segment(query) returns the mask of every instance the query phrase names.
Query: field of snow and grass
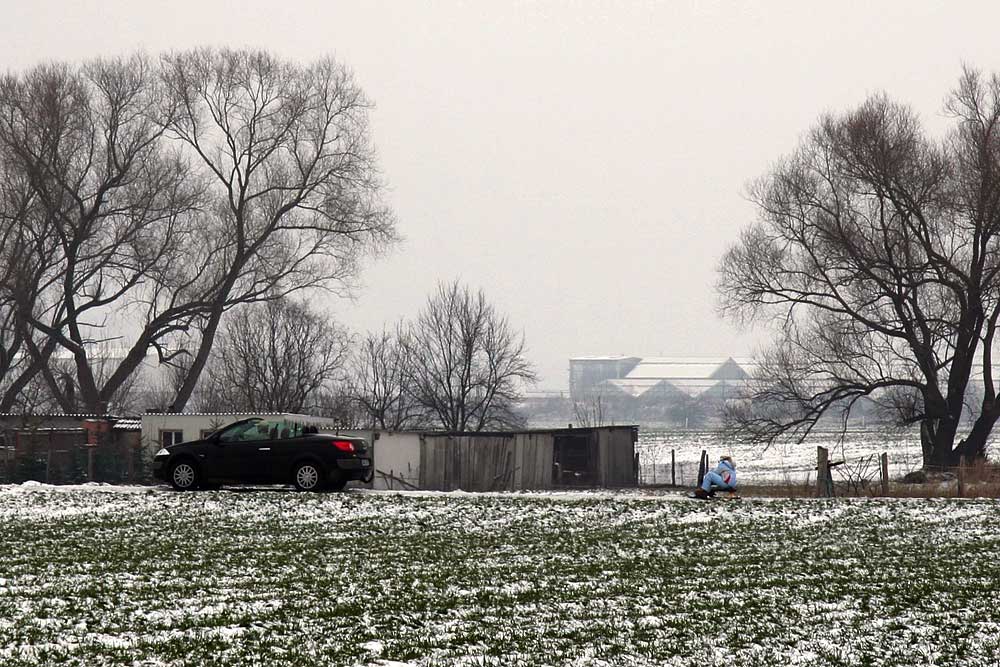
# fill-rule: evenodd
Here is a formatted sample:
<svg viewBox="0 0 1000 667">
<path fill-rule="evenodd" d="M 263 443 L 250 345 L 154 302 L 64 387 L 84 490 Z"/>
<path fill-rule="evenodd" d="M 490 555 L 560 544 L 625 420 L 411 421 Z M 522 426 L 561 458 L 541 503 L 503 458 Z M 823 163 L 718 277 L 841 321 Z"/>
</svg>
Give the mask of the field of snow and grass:
<svg viewBox="0 0 1000 667">
<path fill-rule="evenodd" d="M 687 431 L 682 429 L 640 428 L 636 450 L 640 458 L 640 479 L 643 484 L 670 483 L 670 456 L 673 449 L 677 467 L 677 484 L 693 485 L 697 477 L 698 463 L 702 450 L 708 450 L 712 467 L 721 455 L 727 454 L 735 457 L 741 481 L 754 484 L 794 482 L 803 482 L 808 478 L 815 479 L 817 445 L 829 448 L 831 460 L 846 460 L 847 467 L 834 470 L 834 478 L 872 476 L 877 472 L 876 456 L 888 451 L 891 477 L 898 478 L 921 467 L 921 449 L 918 431 L 862 430 L 817 432 L 804 444 L 775 445 L 769 448 L 724 439 L 717 431 Z"/>
<path fill-rule="evenodd" d="M 1000 508 L 996 500 L 844 500 L 696 501 L 632 493 L 498 494 L 355 492 L 316 495 L 273 490 L 178 493 L 143 487 L 52 487 L 32 484 L 0 487 L 0 665 L 25 665 L 710 665 L 996 665 L 1000 644 L 996 600 L 1000 590 Z"/>
</svg>

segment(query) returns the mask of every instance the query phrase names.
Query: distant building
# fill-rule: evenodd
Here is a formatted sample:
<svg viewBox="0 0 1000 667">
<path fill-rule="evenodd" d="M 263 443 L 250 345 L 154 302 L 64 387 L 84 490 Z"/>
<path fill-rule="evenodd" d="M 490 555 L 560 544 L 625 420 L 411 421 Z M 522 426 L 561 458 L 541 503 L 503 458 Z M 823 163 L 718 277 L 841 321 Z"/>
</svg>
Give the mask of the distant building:
<svg viewBox="0 0 1000 667">
<path fill-rule="evenodd" d="M 730 400 L 744 395 L 755 368 L 752 359 L 731 357 L 638 357 L 610 356 L 606 357 L 576 357 L 570 359 L 570 398 L 577 416 L 586 415 L 592 420 L 596 414 L 605 422 L 652 423 L 661 422 L 688 425 L 709 423 L 719 418 L 721 407 Z"/>
<path fill-rule="evenodd" d="M 754 365 L 751 359 L 727 357 L 577 357 L 570 359 L 570 393 L 573 400 L 586 400 L 596 393 L 609 397 L 646 398 L 695 397 L 704 396 L 724 397 L 741 391 L 752 374 Z"/>
<path fill-rule="evenodd" d="M 570 359 L 570 394 L 573 399 L 585 396 L 600 384 L 608 380 L 625 378 L 642 360 L 637 357 L 611 356 L 605 357 L 576 357 Z"/>
</svg>

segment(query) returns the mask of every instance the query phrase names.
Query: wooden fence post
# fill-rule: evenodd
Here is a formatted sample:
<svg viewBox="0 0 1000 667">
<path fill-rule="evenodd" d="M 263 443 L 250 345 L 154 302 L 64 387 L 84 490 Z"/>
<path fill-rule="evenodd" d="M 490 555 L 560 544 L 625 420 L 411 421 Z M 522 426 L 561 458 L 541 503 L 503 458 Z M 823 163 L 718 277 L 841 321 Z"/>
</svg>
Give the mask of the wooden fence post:
<svg viewBox="0 0 1000 667">
<path fill-rule="evenodd" d="M 702 450 L 701 457 L 700 457 L 698 474 L 696 486 L 699 487 L 701 486 L 705 475 L 707 471 L 707 461 L 708 457 L 707 450 Z"/>
<path fill-rule="evenodd" d="M 50 431 L 47 438 L 47 448 L 45 470 L 45 484 L 52 484 L 51 476 L 52 462 L 52 432 Z"/>
<path fill-rule="evenodd" d="M 830 479 L 829 459 L 828 450 L 821 446 L 817 446 L 817 497 L 829 497 L 831 489 Z"/>
<path fill-rule="evenodd" d="M 965 466 L 966 462 L 965 457 L 960 457 L 957 476 L 958 490 L 958 497 L 965 497 Z"/>
<path fill-rule="evenodd" d="M 888 457 L 887 452 L 882 452 L 880 459 L 882 494 L 884 496 L 889 496 L 889 484 L 888 461 Z"/>
<path fill-rule="evenodd" d="M 675 451 L 673 448 L 671 451 L 671 485 L 676 487 L 676 466 Z"/>
</svg>

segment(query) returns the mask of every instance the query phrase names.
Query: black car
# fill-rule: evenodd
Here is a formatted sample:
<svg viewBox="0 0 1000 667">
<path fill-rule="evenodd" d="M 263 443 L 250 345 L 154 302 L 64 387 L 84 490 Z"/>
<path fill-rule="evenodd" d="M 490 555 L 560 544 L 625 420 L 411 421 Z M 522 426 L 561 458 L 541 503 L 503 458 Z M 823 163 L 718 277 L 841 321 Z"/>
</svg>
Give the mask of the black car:
<svg viewBox="0 0 1000 667">
<path fill-rule="evenodd" d="M 225 482 L 274 484 L 291 483 L 300 490 L 342 490 L 349 480 L 370 481 L 373 473 L 372 461 L 364 439 L 317 432 L 315 427 L 284 421 L 265 421 L 258 417 L 236 422 L 200 440 L 178 443 L 159 450 L 154 457 L 153 476 L 170 483 L 176 490 L 189 490 L 214 486 Z"/>
</svg>

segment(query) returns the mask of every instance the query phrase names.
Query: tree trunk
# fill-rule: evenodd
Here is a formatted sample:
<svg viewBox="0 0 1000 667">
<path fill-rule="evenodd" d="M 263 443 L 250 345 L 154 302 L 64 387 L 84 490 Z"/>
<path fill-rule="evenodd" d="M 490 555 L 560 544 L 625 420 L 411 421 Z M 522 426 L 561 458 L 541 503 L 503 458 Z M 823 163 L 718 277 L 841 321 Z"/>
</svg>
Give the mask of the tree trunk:
<svg viewBox="0 0 1000 667">
<path fill-rule="evenodd" d="M 171 412 L 179 412 L 183 411 L 193 392 L 207 363 L 221 319 L 223 312 L 222 306 L 217 306 L 211 313 L 206 327 L 202 333 L 198 351 L 174 400 L 170 407 Z"/>
<path fill-rule="evenodd" d="M 927 419 L 921 424 L 921 439 L 924 468 L 935 469 L 941 469 L 951 467 L 957 463 L 957 459 L 954 453 L 953 448 L 957 425 L 946 419 Z"/>
<path fill-rule="evenodd" d="M 953 420 L 926 420 L 921 426 L 921 441 L 923 457 L 923 467 L 927 469 L 943 469 L 958 466 L 962 459 L 971 460 L 985 457 L 987 441 L 993 427 L 998 419 L 998 416 L 991 411 L 982 413 L 975 423 L 972 430 L 967 437 L 955 445 L 958 424 Z"/>
<path fill-rule="evenodd" d="M 49 338 L 46 342 L 38 357 L 33 357 L 31 363 L 9 386 L 0 400 L 0 413 L 9 413 L 16 403 L 22 392 L 48 361 L 56 347 L 56 342 L 55 338 Z"/>
<path fill-rule="evenodd" d="M 970 433 L 955 449 L 955 460 L 964 459 L 971 462 L 980 459 L 985 459 L 988 439 L 1000 415 L 997 411 L 996 406 L 984 404 L 982 411 L 976 420 Z"/>
</svg>

